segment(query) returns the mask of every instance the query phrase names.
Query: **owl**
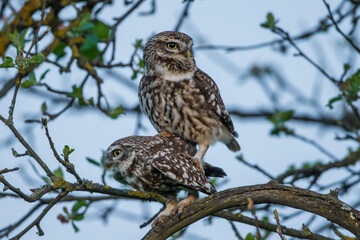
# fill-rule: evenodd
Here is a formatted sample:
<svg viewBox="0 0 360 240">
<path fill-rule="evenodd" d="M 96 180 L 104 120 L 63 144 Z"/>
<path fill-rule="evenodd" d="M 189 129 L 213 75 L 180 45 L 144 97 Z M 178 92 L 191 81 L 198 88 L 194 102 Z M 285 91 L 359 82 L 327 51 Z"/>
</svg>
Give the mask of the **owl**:
<svg viewBox="0 0 360 240">
<path fill-rule="evenodd" d="M 238 136 L 234 129 L 233 123 L 225 107 L 218 88 L 214 80 L 196 66 L 192 47 L 193 41 L 188 35 L 179 32 L 166 31 L 157 34 L 146 43 L 144 50 L 144 54 L 143 58 L 145 71 L 140 83 L 138 93 L 141 105 L 143 110 L 155 128 L 159 132 L 166 132 L 174 134 L 199 145 L 198 150 L 192 158 L 197 164 L 201 169 L 201 161 L 207 150 L 210 145 L 218 141 L 222 142 L 232 151 L 239 151 L 240 147 L 234 137 Z"/>
<path fill-rule="evenodd" d="M 120 181 L 142 192 L 153 192 L 161 194 L 165 199 L 165 209 L 157 216 L 152 225 L 155 228 L 159 222 L 163 223 L 165 218 L 171 214 L 175 214 L 177 211 L 181 214 L 184 208 L 194 202 L 198 197 L 198 190 L 208 195 L 217 191 L 209 180 L 208 176 L 222 177 L 226 176 L 225 172 L 220 168 L 215 167 L 209 164 L 204 165 L 205 172 L 199 170 L 194 162 L 188 159 L 187 156 L 197 150 L 195 146 L 176 136 L 165 137 L 159 136 L 131 136 L 120 139 L 111 144 L 104 154 L 106 167 L 112 169 L 116 180 Z M 182 190 L 188 191 L 188 196 L 179 202 L 177 200 L 177 193 Z"/>
</svg>

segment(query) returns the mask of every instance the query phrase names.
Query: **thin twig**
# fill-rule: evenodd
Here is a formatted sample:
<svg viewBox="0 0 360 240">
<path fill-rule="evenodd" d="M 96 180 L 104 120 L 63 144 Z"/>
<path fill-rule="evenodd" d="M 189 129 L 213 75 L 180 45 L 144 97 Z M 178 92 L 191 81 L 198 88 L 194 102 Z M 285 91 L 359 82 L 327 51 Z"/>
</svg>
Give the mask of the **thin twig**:
<svg viewBox="0 0 360 240">
<path fill-rule="evenodd" d="M 0 174 L 2 174 L 15 171 L 19 170 L 19 167 L 14 167 L 16 168 L 9 169 L 7 168 L 0 170 Z"/>
<path fill-rule="evenodd" d="M 69 162 L 62 159 L 57 152 L 53 142 L 49 133 L 49 130 L 47 124 L 47 120 L 46 118 L 42 118 L 42 123 L 45 129 L 45 133 L 50 145 L 51 150 L 52 150 L 55 157 L 66 169 L 69 173 L 70 173 L 76 178 L 79 183 L 82 183 L 83 181 L 80 176 L 79 176 L 75 170 L 75 169 L 74 165 Z"/>
<path fill-rule="evenodd" d="M 255 220 L 256 234 L 256 236 L 257 240 L 261 240 L 262 239 L 259 227 L 259 220 L 257 216 L 256 217 L 255 207 L 254 209 L 254 204 L 251 198 L 247 198 L 248 204 L 249 205 L 247 205 L 251 212 Z"/>
<path fill-rule="evenodd" d="M 327 171 L 331 169 L 345 167 L 352 165 L 359 161 L 360 161 L 360 151 L 357 151 L 352 153 L 348 156 L 339 161 L 329 162 L 331 163 L 325 164 L 318 164 L 312 167 L 293 170 L 288 170 L 284 173 L 279 175 L 275 180 L 276 181 L 280 183 L 283 183 L 284 179 L 290 176 L 294 176 L 293 182 L 300 179 L 320 174 L 324 174 Z"/>
<path fill-rule="evenodd" d="M 238 157 L 237 155 L 237 159 L 241 162 L 245 164 L 247 166 L 251 168 L 255 169 L 263 174 L 272 180 L 275 179 L 273 176 L 262 168 L 260 167 L 256 164 L 252 164 L 248 162 L 244 159 L 243 155 L 239 155 Z"/>
<path fill-rule="evenodd" d="M 32 43 L 25 57 L 25 60 L 28 57 L 32 49 L 37 42 L 38 42 L 47 34 L 48 30 L 44 32 L 44 34 L 40 37 L 42 38 L 38 38 L 38 34 L 41 27 L 44 19 L 45 13 L 46 0 L 43 0 L 42 3 L 42 7 L 41 18 L 39 22 L 38 23 L 38 28 L 36 29 L 34 34 Z"/>
<path fill-rule="evenodd" d="M 40 224 L 40 222 L 45 215 L 47 214 L 50 209 L 64 197 L 68 194 L 68 191 L 67 191 L 63 190 L 65 191 L 60 192 L 56 198 L 45 207 L 40 215 L 31 223 L 22 231 L 14 237 L 9 240 L 17 240 L 19 239 L 33 227 Z"/>
<path fill-rule="evenodd" d="M 29 212 L 24 215 L 24 216 L 14 223 L 0 230 L 0 238 L 7 236 L 15 229 L 31 216 L 39 207 L 43 205 L 42 203 L 39 203 L 35 205 L 35 206 L 31 208 Z"/>
<path fill-rule="evenodd" d="M 240 234 L 235 225 L 233 222 L 234 221 L 230 221 L 230 220 L 228 221 L 231 226 L 233 231 L 234 231 L 235 237 L 236 235 L 237 239 L 241 240 L 245 240 L 244 239 Z"/>
<path fill-rule="evenodd" d="M 194 0 L 187 0 L 186 3 L 186 4 L 182 13 L 174 29 L 174 31 L 179 31 L 186 17 L 188 17 L 189 13 L 190 6 L 193 1 Z"/>
<path fill-rule="evenodd" d="M 157 217 L 159 213 L 163 211 L 165 208 L 165 204 L 158 212 L 145 222 L 140 225 L 139 227 L 142 228 L 146 227 L 148 225 Z"/>
<path fill-rule="evenodd" d="M 312 65 L 317 69 L 327 78 L 333 83 L 337 86 L 338 86 L 338 81 L 327 73 L 326 71 L 315 62 L 307 55 L 300 49 L 287 32 L 282 29 L 278 27 L 273 27 L 272 30 L 275 34 L 276 33 L 282 38 L 287 41 L 297 50 L 298 54 L 299 55 L 303 57 Z"/>
<path fill-rule="evenodd" d="M 294 132 L 290 133 L 292 134 L 288 134 L 291 136 L 309 144 L 313 146 L 319 150 L 321 152 L 330 158 L 331 160 L 338 161 L 339 159 L 323 147 L 319 144 L 313 140 L 310 139 L 304 136 L 297 134 Z"/>
<path fill-rule="evenodd" d="M 336 29 L 349 43 L 359 54 L 360 52 L 360 48 L 345 34 L 343 32 L 339 27 L 337 23 L 334 18 L 329 5 L 326 1 L 327 0 L 323 0 L 324 3 L 328 11 L 330 20 L 331 20 L 334 25 Z"/>
<path fill-rule="evenodd" d="M 255 219 L 250 217 L 245 216 L 242 214 L 236 214 L 229 211 L 221 211 L 213 214 L 211 215 L 218 217 L 226 219 L 230 221 L 233 221 L 243 223 L 250 225 L 255 226 Z M 334 239 L 330 238 L 317 234 L 314 233 L 310 235 L 308 235 L 302 231 L 290 228 L 288 228 L 282 225 L 281 228 L 283 230 L 283 234 L 297 238 L 305 239 L 320 240 L 332 240 Z M 276 232 L 277 226 L 278 225 L 263 221 L 259 220 L 258 220 L 258 223 L 259 227 L 265 230 L 272 232 Z"/>
<path fill-rule="evenodd" d="M 0 116 L 0 120 L 5 123 L 19 141 L 26 149 L 29 153 L 36 161 L 39 165 L 44 170 L 46 174 L 51 180 L 51 181 L 55 182 L 57 179 L 52 172 L 48 167 L 42 160 L 38 155 L 31 147 L 27 142 L 17 130 L 14 125 L 7 120 L 1 115 Z"/>
<path fill-rule="evenodd" d="M 286 240 L 286 239 L 282 234 L 281 226 L 277 210 L 276 209 L 272 212 L 274 213 L 274 217 L 277 223 L 277 226 L 276 231 L 282 240 Z"/>
<path fill-rule="evenodd" d="M 13 115 L 15 107 L 17 95 L 20 86 L 21 80 L 21 75 L 19 74 L 18 73 L 17 78 L 15 84 L 15 88 L 13 96 L 10 107 L 9 108 L 9 114 L 8 118 L 6 122 L 3 123 L 7 124 L 12 124 L 13 122 Z"/>
</svg>

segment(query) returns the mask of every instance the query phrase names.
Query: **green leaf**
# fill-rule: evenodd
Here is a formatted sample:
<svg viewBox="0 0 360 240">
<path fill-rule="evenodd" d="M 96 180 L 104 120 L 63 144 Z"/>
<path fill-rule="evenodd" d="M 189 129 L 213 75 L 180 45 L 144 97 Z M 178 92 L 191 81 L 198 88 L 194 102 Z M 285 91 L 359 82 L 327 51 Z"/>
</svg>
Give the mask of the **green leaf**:
<svg viewBox="0 0 360 240">
<path fill-rule="evenodd" d="M 326 106 L 330 108 L 330 109 L 334 109 L 333 108 L 332 104 L 338 101 L 342 100 L 342 95 L 338 95 L 338 96 L 331 98 Z"/>
<path fill-rule="evenodd" d="M 68 45 L 64 42 L 59 42 L 59 44 L 54 48 L 53 52 L 56 56 L 56 61 L 57 61 L 61 58 L 66 55 L 65 49 L 67 46 Z"/>
<path fill-rule="evenodd" d="M 217 178 L 211 178 L 210 181 L 216 188 L 217 185 Z"/>
<path fill-rule="evenodd" d="M 48 72 L 51 70 L 49 69 L 47 69 L 41 76 L 39 81 L 43 80 Z"/>
<path fill-rule="evenodd" d="M 15 45 L 16 44 L 18 44 L 18 40 L 19 40 L 18 36 L 18 32 L 16 28 L 13 33 L 7 32 L 7 34 L 6 34 L 10 41 L 11 42 Z"/>
<path fill-rule="evenodd" d="M 88 103 L 83 97 L 79 97 L 81 98 L 78 98 L 78 102 L 80 106 L 87 106 L 88 104 Z"/>
<path fill-rule="evenodd" d="M 270 11 L 268 14 L 267 12 L 266 21 L 267 22 L 262 23 L 261 26 L 265 28 L 274 28 L 277 22 L 276 20 L 275 22 L 275 19 L 272 13 Z"/>
<path fill-rule="evenodd" d="M 29 81 L 36 83 L 37 81 L 36 82 L 36 77 L 34 71 L 32 71 L 30 72 L 28 77 Z"/>
<path fill-rule="evenodd" d="M 116 108 L 111 111 L 108 115 L 110 118 L 115 119 L 121 114 L 125 111 L 124 110 L 122 106 L 120 106 Z"/>
<path fill-rule="evenodd" d="M 255 237 L 250 233 L 248 233 L 245 238 L 245 240 L 255 240 Z"/>
<path fill-rule="evenodd" d="M 79 28 L 83 28 L 86 29 L 89 22 L 90 22 L 91 18 L 91 14 L 90 12 L 86 12 L 82 14 L 78 27 L 79 25 Z"/>
<path fill-rule="evenodd" d="M 268 119 L 275 124 L 283 123 L 289 120 L 290 120 L 293 115 L 294 111 L 292 110 L 288 110 L 290 111 L 280 112 L 282 111 L 277 111 L 271 116 Z"/>
<path fill-rule="evenodd" d="M 72 210 L 71 210 L 73 214 L 76 214 L 80 208 L 84 206 L 87 207 L 89 206 L 89 204 L 86 200 L 80 199 L 82 200 L 79 200 L 73 205 Z"/>
<path fill-rule="evenodd" d="M 31 71 L 29 74 L 28 79 L 21 83 L 20 87 L 23 88 L 27 88 L 32 87 L 32 86 L 37 84 L 36 77 L 34 71 Z"/>
<path fill-rule="evenodd" d="M 293 115 L 294 111 L 292 110 L 284 112 L 283 111 L 280 115 L 280 120 L 283 122 L 290 120 Z"/>
<path fill-rule="evenodd" d="M 139 66 L 140 68 L 144 68 L 144 63 L 142 59 L 139 59 Z"/>
<path fill-rule="evenodd" d="M 19 34 L 17 29 L 15 29 L 13 33 L 9 33 L 8 31 L 7 35 L 9 39 L 16 48 L 17 50 L 17 52 L 18 56 L 20 52 L 23 51 L 25 44 L 25 36 L 28 29 L 27 27 L 19 36 Z"/>
<path fill-rule="evenodd" d="M 21 52 L 24 48 L 25 44 L 25 37 L 27 32 L 29 28 L 27 28 L 20 34 L 19 39 L 19 45 Z"/>
<path fill-rule="evenodd" d="M 78 27 L 76 29 L 77 32 L 83 32 L 94 29 L 94 24 L 90 22 L 85 22 L 85 23 Z"/>
<path fill-rule="evenodd" d="M 100 52 L 97 46 L 99 39 L 96 35 L 90 34 L 88 35 L 87 35 L 82 46 L 80 47 L 80 51 L 82 55 L 86 57 L 87 59 L 92 60 L 96 58 L 99 54 Z"/>
<path fill-rule="evenodd" d="M 28 80 L 25 80 L 25 81 L 21 83 L 20 87 L 23 88 L 29 88 L 33 86 L 34 84 L 34 83 Z"/>
<path fill-rule="evenodd" d="M 306 169 L 311 167 L 311 164 L 307 162 L 306 162 L 302 164 L 302 169 Z"/>
<path fill-rule="evenodd" d="M 144 47 L 142 41 L 144 40 L 140 39 L 137 39 L 134 45 L 134 46 L 136 49 L 141 48 L 143 48 Z"/>
<path fill-rule="evenodd" d="M 347 72 L 350 68 L 351 66 L 348 64 L 344 64 L 343 67 L 344 71 Z"/>
<path fill-rule="evenodd" d="M 72 225 L 76 233 L 77 231 L 78 233 L 79 229 L 72 220 Z"/>
<path fill-rule="evenodd" d="M 134 69 L 133 74 L 131 77 L 131 80 L 135 80 L 137 78 L 138 72 L 139 71 L 135 70 Z"/>
<path fill-rule="evenodd" d="M 296 168 L 294 164 L 292 164 L 288 167 L 288 171 L 292 171 L 297 169 Z"/>
<path fill-rule="evenodd" d="M 64 177 L 61 167 L 57 168 L 56 170 L 54 170 L 53 174 L 57 177 L 63 179 Z"/>
<path fill-rule="evenodd" d="M 346 79 L 342 86 L 340 86 L 340 89 L 346 93 L 346 100 L 348 103 L 352 103 L 352 102 L 357 100 L 359 96 L 358 95 L 358 94 L 360 90 L 360 69 L 358 69 L 354 74 Z"/>
<path fill-rule="evenodd" d="M 109 37 L 110 32 L 110 28 L 109 26 L 102 22 L 97 20 L 98 21 L 95 21 L 94 27 L 93 31 L 96 36 L 100 39 L 105 40 Z"/>
<path fill-rule="evenodd" d="M 65 145 L 63 151 L 63 155 L 64 157 L 68 157 L 72 152 L 74 152 L 75 149 L 69 149 L 71 148 L 67 145 Z"/>
<path fill-rule="evenodd" d="M 83 214 L 77 214 L 73 216 L 72 219 L 74 221 L 80 221 L 84 219 L 84 218 Z"/>
<path fill-rule="evenodd" d="M 276 128 L 273 128 L 270 132 L 271 135 L 279 135 L 281 131 L 279 130 L 281 129 L 274 127 Z"/>
<path fill-rule="evenodd" d="M 46 102 L 43 102 L 41 106 L 41 109 L 44 114 L 47 110 L 47 107 Z"/>
<path fill-rule="evenodd" d="M 77 98 L 81 98 L 82 96 L 82 88 L 79 88 L 75 85 L 72 86 L 73 91 L 72 93 L 68 93 L 67 96 L 70 97 Z"/>
<path fill-rule="evenodd" d="M 44 180 L 45 180 L 45 182 L 49 183 L 47 184 L 52 184 L 52 182 L 48 177 L 44 176 L 40 177 Z"/>
<path fill-rule="evenodd" d="M 0 63 L 0 68 L 10 68 L 15 67 L 15 65 L 12 58 L 8 56 L 6 56 L 3 63 L 1 65 Z"/>
<path fill-rule="evenodd" d="M 270 134 L 273 135 L 278 135 L 282 132 L 284 132 L 286 134 L 292 134 L 293 132 L 294 131 L 290 129 L 285 126 L 285 122 L 286 122 L 292 118 L 294 111 L 292 110 L 287 111 L 283 112 L 276 110 L 272 116 L 268 117 L 268 121 L 269 120 L 274 124 L 274 128 L 271 130 Z"/>
<path fill-rule="evenodd" d="M 93 98 L 89 98 L 91 99 L 88 99 L 87 103 L 88 101 L 88 105 L 89 104 L 92 106 L 94 106 L 94 102 Z"/>
<path fill-rule="evenodd" d="M 100 166 L 100 163 L 95 160 L 88 157 L 86 157 L 86 160 L 90 163 L 97 166 Z"/>
<path fill-rule="evenodd" d="M 35 55 L 30 58 L 29 64 L 32 65 L 37 65 L 42 63 L 45 59 L 44 55 L 42 53 L 38 53 L 40 54 Z"/>
</svg>

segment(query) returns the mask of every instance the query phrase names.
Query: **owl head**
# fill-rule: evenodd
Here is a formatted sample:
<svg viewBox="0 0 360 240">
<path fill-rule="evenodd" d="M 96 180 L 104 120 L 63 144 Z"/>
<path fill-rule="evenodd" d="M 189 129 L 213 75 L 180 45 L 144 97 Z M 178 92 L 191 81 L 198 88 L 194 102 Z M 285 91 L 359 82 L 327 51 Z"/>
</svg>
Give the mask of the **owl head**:
<svg viewBox="0 0 360 240">
<path fill-rule="evenodd" d="M 126 169 L 127 166 L 131 165 L 134 160 L 133 144 L 132 143 L 128 141 L 124 141 L 124 139 L 120 139 L 111 144 L 105 153 L 104 152 L 105 164 L 106 168 L 111 168 Z"/>
<path fill-rule="evenodd" d="M 148 41 L 145 46 L 144 51 L 144 57 L 145 75 L 150 76 L 165 76 L 171 79 L 171 77 L 176 78 L 176 76 L 182 75 L 191 74 L 195 71 L 196 67 L 192 49 L 193 40 L 187 35 L 180 32 L 166 31 L 157 34 Z"/>
</svg>

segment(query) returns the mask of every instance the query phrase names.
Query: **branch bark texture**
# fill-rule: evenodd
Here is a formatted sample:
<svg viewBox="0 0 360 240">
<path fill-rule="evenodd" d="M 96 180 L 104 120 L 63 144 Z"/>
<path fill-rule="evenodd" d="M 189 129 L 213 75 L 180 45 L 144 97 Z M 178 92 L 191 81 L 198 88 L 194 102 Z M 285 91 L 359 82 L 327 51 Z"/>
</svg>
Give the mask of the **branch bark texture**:
<svg viewBox="0 0 360 240">
<path fill-rule="evenodd" d="M 234 188 L 219 192 L 202 199 L 189 206 L 181 216 L 172 218 L 168 218 L 162 229 L 151 230 L 144 236 L 143 240 L 161 240 L 167 238 L 181 229 L 205 217 L 227 208 L 236 207 L 247 206 L 248 203 L 247 198 L 251 198 L 255 204 L 270 203 L 277 204 L 303 210 L 321 216 L 334 223 L 353 233 L 356 237 L 360 237 L 360 212 L 341 201 L 337 198 L 336 194 L 331 193 L 324 195 L 312 191 L 294 187 L 284 186 L 271 181 L 267 184 L 249 186 Z"/>
</svg>

